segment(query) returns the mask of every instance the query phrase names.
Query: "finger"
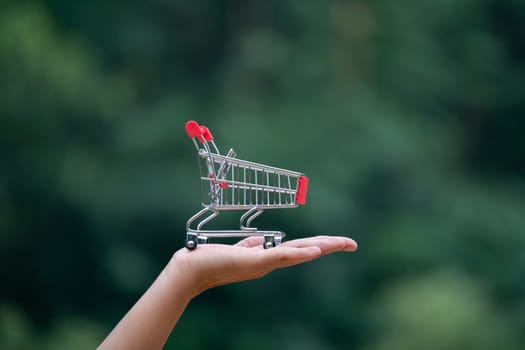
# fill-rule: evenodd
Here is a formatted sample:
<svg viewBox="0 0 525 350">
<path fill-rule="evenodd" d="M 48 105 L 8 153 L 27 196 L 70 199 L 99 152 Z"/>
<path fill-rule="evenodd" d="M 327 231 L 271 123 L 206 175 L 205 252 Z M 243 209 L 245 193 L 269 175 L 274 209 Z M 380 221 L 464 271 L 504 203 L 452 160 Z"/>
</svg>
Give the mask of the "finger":
<svg viewBox="0 0 525 350">
<path fill-rule="evenodd" d="M 284 244 L 297 247 L 317 245 L 321 246 L 321 248 L 330 247 L 339 250 L 352 250 L 352 251 L 357 249 L 357 243 L 353 240 L 349 238 L 344 236 L 339 236 L 322 235 L 298 239 L 287 242 Z"/>
<path fill-rule="evenodd" d="M 313 241 L 320 245 L 321 249 L 323 250 L 323 254 L 327 254 L 338 251 L 347 251 L 352 252 L 356 250 L 358 246 L 356 242 L 352 239 L 347 237 L 341 236 L 315 236 L 317 237 L 312 237 Z"/>
<path fill-rule="evenodd" d="M 252 237 L 248 237 L 240 241 L 235 244 L 237 246 L 245 247 L 249 248 L 257 246 L 262 246 L 262 245 L 264 241 L 264 237 L 260 236 L 250 236 Z"/>
<path fill-rule="evenodd" d="M 286 267 L 310 261 L 322 256 L 322 252 L 320 248 L 316 246 L 298 247 L 290 247 L 281 245 L 277 247 L 261 251 L 261 255 L 263 260 L 263 264 L 271 267 L 272 269 Z"/>
<path fill-rule="evenodd" d="M 347 237 L 339 236 L 316 236 L 313 237 L 298 239 L 290 241 L 283 243 L 283 245 L 300 248 L 301 247 L 309 247 L 316 246 L 320 248 L 323 254 L 327 254 L 338 251 L 355 251 L 357 248 L 357 243 L 353 240 Z"/>
</svg>

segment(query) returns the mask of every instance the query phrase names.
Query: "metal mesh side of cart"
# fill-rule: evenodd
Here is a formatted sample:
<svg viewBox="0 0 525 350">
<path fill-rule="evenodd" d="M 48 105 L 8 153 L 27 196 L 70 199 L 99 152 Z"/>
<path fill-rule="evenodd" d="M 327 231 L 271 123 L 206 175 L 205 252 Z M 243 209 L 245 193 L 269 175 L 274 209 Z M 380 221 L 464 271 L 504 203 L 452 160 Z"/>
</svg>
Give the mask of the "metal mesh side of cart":
<svg viewBox="0 0 525 350">
<path fill-rule="evenodd" d="M 256 207 L 268 209 L 273 208 L 292 208 L 304 203 L 307 179 L 300 173 L 216 154 L 203 151 L 199 153 L 201 177 L 201 195 L 203 205 L 210 206 L 218 210 L 243 209 Z"/>
</svg>

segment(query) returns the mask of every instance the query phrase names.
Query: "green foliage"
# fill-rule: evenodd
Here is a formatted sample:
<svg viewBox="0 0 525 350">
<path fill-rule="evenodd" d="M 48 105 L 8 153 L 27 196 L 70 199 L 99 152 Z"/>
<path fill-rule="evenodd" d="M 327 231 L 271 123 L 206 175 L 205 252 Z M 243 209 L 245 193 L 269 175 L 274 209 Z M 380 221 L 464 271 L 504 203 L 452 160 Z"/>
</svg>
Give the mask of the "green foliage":
<svg viewBox="0 0 525 350">
<path fill-rule="evenodd" d="M 515 348 L 524 342 L 525 316 L 524 252 L 525 202 L 524 37 L 525 7 L 521 1 L 295 1 L 85 2 L 30 1 L 4 2 L 0 14 L 0 263 L 1 298 L 0 349 L 93 348 L 145 289 L 175 250 L 182 246 L 185 220 L 199 208 L 197 168 L 193 147 L 182 129 L 186 120 L 195 119 L 210 127 L 221 150 L 234 146 L 240 158 L 306 172 L 311 181 L 307 205 L 299 209 L 269 212 L 257 219 L 258 225 L 283 228 L 293 238 L 321 233 L 345 233 L 357 239 L 361 249 L 353 256 L 329 256 L 317 262 L 273 273 L 261 280 L 223 287 L 205 294 L 192 303 L 165 348 L 185 349 L 395 349 L 400 348 L 462 349 Z"/>
<path fill-rule="evenodd" d="M 11 307 L 2 306 L 0 309 L 0 345 L 2 349 L 11 350 L 38 349 L 46 350 L 75 349 L 84 349 L 95 348 L 100 342 L 104 335 L 103 327 L 93 322 L 78 318 L 64 318 L 50 329 L 45 332 L 39 332 L 35 331 L 28 321 L 22 314 Z"/>
<path fill-rule="evenodd" d="M 430 347 L 434 349 L 494 349 L 505 343 L 505 349 L 518 349 L 516 329 L 503 318 L 498 308 L 493 305 L 481 286 L 477 284 L 466 276 L 462 276 L 456 273 L 444 272 L 410 280 L 397 281 L 395 286 L 388 289 L 383 297 L 376 305 L 375 316 L 384 329 L 386 334 L 378 338 L 377 345 L 372 345 L 370 349 L 418 349 Z"/>
</svg>

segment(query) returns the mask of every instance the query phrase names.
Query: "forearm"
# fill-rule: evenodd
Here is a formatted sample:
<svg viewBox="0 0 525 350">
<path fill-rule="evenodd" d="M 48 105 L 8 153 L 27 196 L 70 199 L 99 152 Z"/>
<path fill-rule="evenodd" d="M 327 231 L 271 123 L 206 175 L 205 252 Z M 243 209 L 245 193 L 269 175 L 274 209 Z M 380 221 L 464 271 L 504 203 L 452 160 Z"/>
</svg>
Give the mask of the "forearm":
<svg viewBox="0 0 525 350">
<path fill-rule="evenodd" d="M 166 267 L 142 297 L 137 302 L 97 349 L 161 349 L 165 343 L 170 333 L 189 302 L 193 296 L 189 282 L 185 277 L 184 271 L 172 261 Z"/>
</svg>

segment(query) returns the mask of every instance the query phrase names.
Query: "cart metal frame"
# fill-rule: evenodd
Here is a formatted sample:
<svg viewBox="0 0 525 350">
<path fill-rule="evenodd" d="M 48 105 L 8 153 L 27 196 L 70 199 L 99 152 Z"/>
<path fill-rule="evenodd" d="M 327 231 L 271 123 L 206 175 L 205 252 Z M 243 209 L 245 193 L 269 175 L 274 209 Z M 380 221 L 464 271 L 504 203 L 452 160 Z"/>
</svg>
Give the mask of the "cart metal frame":
<svg viewBox="0 0 525 350">
<path fill-rule="evenodd" d="M 231 148 L 225 155 L 221 155 L 211 133 L 207 127 L 191 120 L 186 123 L 185 128 L 188 135 L 193 141 L 196 148 L 199 161 L 202 209 L 187 220 L 186 229 L 187 233 L 185 246 L 192 251 L 199 244 L 207 243 L 211 237 L 237 237 L 264 236 L 264 248 L 274 247 L 282 242 L 286 234 L 281 231 L 274 231 L 260 230 L 252 226 L 253 221 L 267 209 L 294 208 L 305 204 L 309 179 L 302 173 L 296 172 L 243 160 L 236 158 L 236 152 Z M 240 225 L 238 230 L 224 230 L 204 229 L 203 226 L 213 220 L 224 210 L 245 210 L 240 219 Z"/>
</svg>

